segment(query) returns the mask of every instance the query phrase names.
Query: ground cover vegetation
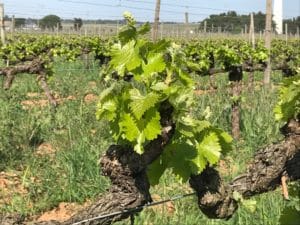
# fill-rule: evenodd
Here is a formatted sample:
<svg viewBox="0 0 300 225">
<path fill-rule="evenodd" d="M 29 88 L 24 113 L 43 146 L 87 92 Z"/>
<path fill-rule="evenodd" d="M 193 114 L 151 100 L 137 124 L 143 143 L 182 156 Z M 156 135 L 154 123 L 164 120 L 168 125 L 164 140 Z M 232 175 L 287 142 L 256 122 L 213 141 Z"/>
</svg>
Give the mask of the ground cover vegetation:
<svg viewBox="0 0 300 225">
<path fill-rule="evenodd" d="M 299 40 L 284 41 L 274 40 L 271 54 L 274 72 L 272 78 L 273 86 L 266 88 L 261 83 L 267 52 L 259 41 L 254 49 L 245 41 L 227 40 L 183 41 L 163 40 L 153 43 L 142 36 L 149 31 L 149 24 L 137 28 L 133 18 L 127 14 L 127 24 L 120 32 L 118 37 L 107 41 L 97 37 L 73 38 L 50 36 L 37 37 L 25 35 L 10 38 L 7 45 L 1 47 L 0 55 L 2 59 L 1 73 L 4 87 L 0 91 L 1 98 L 0 183 L 0 205 L 2 222 L 17 220 L 22 224 L 39 220 L 39 215 L 56 207 L 60 202 L 73 202 L 82 203 L 89 201 L 91 206 L 102 193 L 116 210 L 121 210 L 115 204 L 125 201 L 127 207 L 140 205 L 148 201 L 167 197 L 180 193 L 197 192 L 197 196 L 160 207 L 145 210 L 135 216 L 134 224 L 296 224 L 299 217 L 299 189 L 297 182 L 290 185 L 290 201 L 285 201 L 277 187 L 278 181 L 268 183 L 271 187 L 259 187 L 262 191 L 254 189 L 255 193 L 265 192 L 270 189 L 275 190 L 246 200 L 247 195 L 241 191 L 231 196 L 225 213 L 213 205 L 213 209 L 201 202 L 203 198 L 197 185 L 208 172 L 213 180 L 216 170 L 226 181 L 230 181 L 244 171 L 258 151 L 265 146 L 271 146 L 263 151 L 267 156 L 272 150 L 272 143 L 284 140 L 287 144 L 299 137 L 299 47 Z M 135 173 L 131 169 L 121 173 L 124 168 L 116 166 L 121 171 L 116 177 L 124 180 L 108 179 L 104 175 L 109 175 L 110 157 L 125 153 L 128 158 L 144 160 L 142 164 L 133 164 Z M 284 167 L 296 155 L 300 147 L 283 154 L 286 144 L 278 147 Z M 238 125 L 240 134 L 233 139 L 229 134 L 233 132 L 232 113 L 235 106 L 239 111 Z M 287 173 L 289 180 L 299 180 L 297 173 Z M 103 224 L 125 218 L 120 217 L 98 223 Z M 130 194 L 136 197 L 122 199 L 122 193 Z M 58 224 L 52 221 L 32 223 L 35 224 Z M 102 171 L 99 171 L 98 159 L 101 154 Z M 134 189 L 138 178 L 142 189 Z M 122 187 L 126 181 L 131 191 Z M 76 215 L 66 223 L 75 222 Z M 216 218 L 228 218 L 229 220 L 216 220 Z M 126 224 L 130 221 L 122 221 L 118 224 Z"/>
</svg>

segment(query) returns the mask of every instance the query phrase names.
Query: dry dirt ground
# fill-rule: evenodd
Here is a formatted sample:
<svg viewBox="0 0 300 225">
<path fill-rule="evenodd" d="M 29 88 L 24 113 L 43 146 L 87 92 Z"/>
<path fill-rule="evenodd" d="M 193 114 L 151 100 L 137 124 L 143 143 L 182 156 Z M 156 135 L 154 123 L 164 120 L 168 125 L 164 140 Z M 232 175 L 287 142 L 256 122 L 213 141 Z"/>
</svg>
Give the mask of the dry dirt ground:
<svg viewBox="0 0 300 225">
<path fill-rule="evenodd" d="M 26 186 L 26 183 L 23 178 L 24 174 L 20 171 L 2 171 L 0 174 L 0 209 L 5 208 L 13 204 L 14 198 L 25 198 L 28 194 L 28 190 Z M 91 203 L 88 201 L 81 205 L 77 203 L 68 203 L 64 202 L 60 203 L 57 207 L 47 212 L 44 212 L 39 215 L 34 216 L 29 220 L 42 221 L 47 221 L 54 220 L 63 221 L 68 219 L 77 212 L 85 207 Z M 48 156 L 53 157 L 57 149 L 49 143 L 41 143 L 37 148 L 35 153 L 37 157 Z M 26 208 L 30 208 L 34 205 L 29 199 L 26 204 Z M 30 181 L 33 182 L 39 182 L 37 178 L 31 176 Z"/>
<path fill-rule="evenodd" d="M 21 177 L 21 172 L 17 171 L 12 171 L 6 172 L 2 171 L 1 173 L 0 171 L 0 208 L 7 206 L 12 201 L 15 196 L 26 195 L 28 192 L 23 183 Z"/>
<path fill-rule="evenodd" d="M 31 109 L 35 107 L 39 107 L 41 108 L 45 107 L 49 105 L 49 101 L 47 100 L 43 94 L 37 93 L 27 93 L 27 100 L 23 100 L 21 103 L 22 107 L 27 110 Z M 98 100 L 98 96 L 90 93 L 85 95 L 83 101 L 87 104 L 96 102 Z M 59 95 L 58 94 L 54 94 L 54 96 L 58 103 L 60 104 L 64 102 L 72 100 L 77 100 L 75 99 L 79 98 L 71 95 L 67 97 L 63 98 L 59 97 Z"/>
<path fill-rule="evenodd" d="M 79 211 L 91 204 L 90 202 L 87 202 L 81 205 L 76 203 L 68 203 L 62 202 L 57 207 L 50 211 L 44 213 L 38 217 L 37 217 L 36 221 L 40 222 L 45 221 L 58 220 L 56 221 L 62 222 L 67 220 L 72 216 L 74 215 Z"/>
</svg>

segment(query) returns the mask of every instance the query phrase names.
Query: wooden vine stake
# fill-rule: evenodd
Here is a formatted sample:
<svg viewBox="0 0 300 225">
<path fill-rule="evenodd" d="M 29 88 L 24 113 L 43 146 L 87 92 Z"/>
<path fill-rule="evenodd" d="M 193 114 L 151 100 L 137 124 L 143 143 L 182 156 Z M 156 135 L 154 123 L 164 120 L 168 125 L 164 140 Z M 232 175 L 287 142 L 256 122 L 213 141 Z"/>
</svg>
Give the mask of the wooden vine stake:
<svg viewBox="0 0 300 225">
<path fill-rule="evenodd" d="M 0 3 L 0 25 L 1 41 L 2 45 L 5 45 L 6 44 L 5 37 L 5 31 L 4 16 L 4 4 Z"/>
<path fill-rule="evenodd" d="M 272 0 L 267 0 L 266 3 L 266 17 L 265 36 L 265 46 L 268 51 L 269 57 L 268 55 L 267 61 L 267 65 L 264 74 L 264 84 L 265 86 L 269 86 L 270 82 L 271 72 L 271 61 L 270 56 L 271 42 L 271 38 L 272 12 Z"/>
<path fill-rule="evenodd" d="M 249 40 L 251 43 L 252 44 L 252 48 L 255 49 L 255 35 L 254 20 L 254 16 L 252 12 L 250 15 L 250 25 L 249 36 Z M 253 88 L 254 80 L 254 71 L 250 71 L 249 76 L 249 88 Z M 251 62 L 251 66 L 253 67 L 253 62 Z"/>
<path fill-rule="evenodd" d="M 155 16 L 152 35 L 152 40 L 155 42 L 157 39 L 158 31 L 159 19 L 160 9 L 160 5 L 161 1 L 159 0 L 157 0 L 156 3 Z"/>
<path fill-rule="evenodd" d="M 285 39 L 287 45 L 288 43 L 288 25 L 289 24 L 285 23 Z"/>
<path fill-rule="evenodd" d="M 12 20 L 11 25 L 11 33 L 13 34 L 15 30 L 15 17 L 13 14 L 12 18 L 11 22 Z"/>
<path fill-rule="evenodd" d="M 189 16 L 188 12 L 185 12 L 185 29 L 186 37 L 189 37 Z"/>
</svg>

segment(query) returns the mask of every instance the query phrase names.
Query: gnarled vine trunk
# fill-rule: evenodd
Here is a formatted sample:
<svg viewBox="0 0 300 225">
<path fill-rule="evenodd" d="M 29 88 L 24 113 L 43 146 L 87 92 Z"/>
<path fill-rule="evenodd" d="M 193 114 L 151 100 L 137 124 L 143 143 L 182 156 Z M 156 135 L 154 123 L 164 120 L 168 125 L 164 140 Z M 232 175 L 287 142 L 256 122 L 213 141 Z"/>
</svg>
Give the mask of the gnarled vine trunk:
<svg viewBox="0 0 300 225">
<path fill-rule="evenodd" d="M 50 104 L 54 107 L 56 107 L 58 103 L 51 92 L 49 87 L 47 83 L 46 76 L 45 62 L 41 59 L 37 58 L 29 62 L 23 63 L 25 64 L 20 64 L 13 66 L 2 68 L 0 68 L 0 75 L 3 75 L 5 78 L 4 85 L 3 85 L 5 90 L 9 90 L 10 89 L 14 79 L 15 79 L 16 74 L 23 73 L 36 74 L 41 86 L 45 93 L 46 97 L 47 97 Z"/>
<path fill-rule="evenodd" d="M 191 176 L 190 181 L 191 187 L 196 190 L 198 197 L 198 204 L 202 212 L 211 218 L 230 218 L 239 206 L 233 196 L 233 192 L 238 192 L 245 198 L 268 191 L 273 190 L 280 185 L 280 179 L 284 175 L 290 180 L 296 180 L 300 179 L 300 122 L 292 120 L 281 130 L 286 136 L 284 140 L 266 147 L 258 151 L 249 165 L 245 173 L 237 177 L 227 184 L 223 182 L 219 174 L 214 168 L 210 167 L 206 168 L 200 175 L 195 176 Z M 106 153 L 101 159 L 100 163 L 102 168 L 102 173 L 111 179 L 112 186 L 108 191 L 90 206 L 79 213 L 67 221 L 61 223 L 57 221 L 40 222 L 24 223 L 20 217 L 17 221 L 9 217 L 0 218 L 0 225 L 24 224 L 45 225 L 70 225 L 74 223 L 101 215 L 116 212 L 143 205 L 143 204 L 152 200 L 149 191 L 149 184 L 146 172 L 147 166 L 157 158 L 162 152 L 164 147 L 173 135 L 174 127 L 169 117 L 165 117 L 161 122 L 164 128 L 162 135 L 147 145 L 144 154 L 139 155 L 129 148 L 125 148 L 117 145 L 110 146 Z M 113 216 L 108 218 L 84 222 L 83 225 L 92 225 L 111 224 L 116 221 L 130 217 L 130 212 L 125 214 Z M 165 112 L 170 111 L 170 107 L 166 107 Z"/>
<path fill-rule="evenodd" d="M 199 175 L 191 177 L 190 182 L 193 189 L 195 189 L 198 195 L 198 204 L 200 209 L 210 218 L 230 218 L 236 210 L 238 206 L 237 202 L 233 197 L 233 192 L 239 192 L 245 199 L 254 195 L 266 192 L 273 190 L 280 185 L 282 176 L 287 176 L 291 181 L 300 179 L 300 122 L 292 120 L 282 129 L 285 133 L 286 137 L 283 141 L 268 146 L 258 151 L 249 165 L 246 172 L 233 179 L 229 184 L 225 184 L 222 180 L 218 172 L 213 168 L 209 167 L 204 172 Z"/>
<path fill-rule="evenodd" d="M 229 76 L 229 81 L 232 82 L 232 100 L 233 98 L 231 117 L 232 131 L 232 135 L 235 140 L 238 140 L 240 137 L 240 100 L 239 100 L 241 93 L 242 89 L 241 88 L 241 83 L 243 76 L 243 74 L 242 67 L 234 66 L 230 69 Z"/>
</svg>

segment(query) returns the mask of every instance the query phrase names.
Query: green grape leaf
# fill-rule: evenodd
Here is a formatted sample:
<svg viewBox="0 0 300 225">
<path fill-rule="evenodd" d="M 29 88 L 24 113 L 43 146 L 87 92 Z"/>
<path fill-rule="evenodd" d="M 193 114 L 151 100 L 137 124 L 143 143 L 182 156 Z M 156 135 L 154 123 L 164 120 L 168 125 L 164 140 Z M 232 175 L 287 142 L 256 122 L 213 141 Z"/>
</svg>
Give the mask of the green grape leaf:
<svg viewBox="0 0 300 225">
<path fill-rule="evenodd" d="M 218 135 L 219 141 L 220 144 L 222 148 L 222 152 L 224 155 L 228 153 L 228 152 L 232 150 L 232 146 L 231 144 L 233 140 L 232 136 L 230 135 L 226 132 L 221 129 L 217 128 L 212 128 L 213 131 Z"/>
<path fill-rule="evenodd" d="M 98 109 L 96 113 L 97 120 L 106 119 L 109 121 L 113 121 L 115 118 L 116 117 L 117 103 L 115 99 L 111 99 L 103 103 L 99 103 L 97 107 Z"/>
<path fill-rule="evenodd" d="M 277 104 L 274 109 L 275 117 L 275 119 L 279 121 L 280 120 L 286 122 L 290 119 L 292 118 L 296 118 L 300 113 L 300 76 L 296 76 L 285 80 L 280 89 L 280 93 L 279 100 Z"/>
<path fill-rule="evenodd" d="M 192 88 L 194 86 L 195 82 L 188 73 L 184 72 L 183 70 L 179 69 L 178 74 L 181 81 L 184 85 L 190 88 Z"/>
<path fill-rule="evenodd" d="M 112 98 L 111 97 L 116 95 L 116 91 L 117 93 L 121 93 L 119 92 L 122 88 L 122 86 L 119 81 L 118 83 L 114 83 L 109 87 L 104 90 L 100 93 L 99 98 L 100 102 L 104 101 L 108 98 Z"/>
<path fill-rule="evenodd" d="M 161 134 L 160 114 L 159 113 L 155 108 L 151 108 L 145 115 L 145 118 L 141 118 L 141 120 L 136 121 L 132 114 L 126 113 L 122 115 L 121 116 L 119 124 L 120 130 L 123 138 L 133 143 L 134 145 L 134 149 L 137 153 L 142 154 L 144 151 L 143 143 L 144 144 L 146 140 L 150 140 L 149 141 L 153 140 L 158 137 L 157 136 Z"/>
<path fill-rule="evenodd" d="M 194 131 L 192 127 L 180 122 L 179 121 L 176 125 L 176 128 L 177 130 L 180 134 L 190 138 L 194 137 Z"/>
<path fill-rule="evenodd" d="M 140 133 L 136 123 L 134 119 L 130 114 L 126 113 L 122 114 L 124 115 L 121 115 L 119 124 L 120 130 L 120 131 L 124 133 L 124 139 L 126 139 L 132 142 L 138 137 Z"/>
<path fill-rule="evenodd" d="M 207 132 L 209 133 L 204 134 L 204 135 L 202 139 L 197 145 L 196 147 L 198 151 L 198 154 L 203 156 L 210 164 L 214 164 L 217 163 L 220 157 L 221 153 L 221 147 L 219 143 L 219 139 L 216 133 L 211 131 Z M 203 165 L 199 164 L 198 166 L 199 168 L 203 168 Z M 197 159 L 199 160 L 195 162 L 202 162 L 202 160 Z"/>
<path fill-rule="evenodd" d="M 200 71 L 201 69 L 199 64 L 191 61 L 189 59 L 187 62 L 187 65 L 191 70 L 196 71 Z"/>
<path fill-rule="evenodd" d="M 137 35 L 137 31 L 135 27 L 133 26 L 127 25 L 129 26 L 125 26 L 120 29 L 118 37 L 119 37 L 120 41 L 122 44 L 123 45 L 124 45 L 130 41 L 130 40 L 135 39 Z"/>
<path fill-rule="evenodd" d="M 160 116 L 159 112 L 154 109 L 153 110 L 149 110 L 147 114 L 146 112 L 146 122 L 147 120 L 146 126 L 143 132 L 144 132 L 146 139 L 150 141 L 155 139 L 159 135 L 161 134 L 162 126 L 161 128 L 160 120 Z"/>
<path fill-rule="evenodd" d="M 211 125 L 209 121 L 203 120 L 198 120 L 191 118 L 193 117 L 187 116 L 185 116 L 179 119 L 179 120 L 181 123 L 191 127 L 194 129 L 193 133 L 197 132 L 199 133 L 201 132 L 207 128 L 211 127 Z"/>
<path fill-rule="evenodd" d="M 138 89 L 133 89 L 131 90 L 130 91 L 130 97 L 131 101 L 129 105 L 130 108 L 138 120 L 142 117 L 147 110 L 153 107 L 159 102 L 160 96 L 160 95 L 153 92 L 151 92 L 148 94 L 144 96 L 142 95 Z"/>
<path fill-rule="evenodd" d="M 157 112 L 155 108 L 151 108 L 145 115 L 145 118 L 141 119 L 138 123 L 139 130 L 139 134 L 137 138 L 137 142 L 134 148 L 134 149 L 137 153 L 142 154 L 144 151 L 143 145 L 145 141 L 146 140 L 150 141 L 153 140 L 158 137 L 161 133 L 160 115 L 158 111 Z"/>
<path fill-rule="evenodd" d="M 147 167 L 147 173 L 149 180 L 150 184 L 153 186 L 158 184 L 160 179 L 167 167 L 167 166 L 164 161 L 162 156 L 159 157 L 159 158 L 154 161 L 151 165 Z"/>
<path fill-rule="evenodd" d="M 147 22 L 145 23 L 138 28 L 138 33 L 139 35 L 143 35 L 147 33 L 151 30 L 151 26 L 149 22 Z"/>
<path fill-rule="evenodd" d="M 194 103 L 194 94 L 193 90 L 185 88 L 176 88 L 177 92 L 173 93 L 172 94 L 169 99 L 170 103 L 174 106 L 175 109 L 180 110 L 188 111 L 188 110 Z"/>
<path fill-rule="evenodd" d="M 137 138 L 137 143 L 134 147 L 134 149 L 138 154 L 142 154 L 144 151 L 143 144 L 145 141 L 145 136 L 144 132 L 140 132 Z"/>
<path fill-rule="evenodd" d="M 111 58 L 110 64 L 117 72 L 120 76 L 124 76 L 126 70 L 131 71 L 135 69 L 140 66 L 142 61 L 140 56 L 139 53 L 139 49 L 135 46 L 136 42 L 133 40 L 123 45 L 125 46 L 121 46 L 121 44 L 117 44 L 113 45 L 111 50 L 111 54 L 112 60 Z"/>
<path fill-rule="evenodd" d="M 146 65 L 143 61 L 142 66 L 142 68 L 144 72 L 144 75 L 147 76 L 151 75 L 154 73 L 162 72 L 166 67 L 166 65 L 164 61 L 163 54 L 161 53 L 158 53 L 154 54 L 149 54 L 149 56 L 147 58 L 147 63 Z"/>
<path fill-rule="evenodd" d="M 189 178 L 193 171 L 192 170 L 191 165 L 192 160 L 196 157 L 196 153 L 195 148 L 186 141 L 186 139 L 181 139 L 183 140 L 176 140 L 172 142 L 174 143 L 169 144 L 164 151 L 164 155 L 168 164 L 168 167 L 172 169 L 172 171 L 181 182 L 186 182 Z"/>
<path fill-rule="evenodd" d="M 170 87 L 163 82 L 159 82 L 151 86 L 151 89 L 157 91 L 164 91 Z"/>
<path fill-rule="evenodd" d="M 192 168 L 191 172 L 194 174 L 200 174 L 205 168 L 207 164 L 207 161 L 202 154 L 198 154 L 193 160 L 192 158 L 190 165 L 191 163 L 191 170 Z"/>
</svg>

